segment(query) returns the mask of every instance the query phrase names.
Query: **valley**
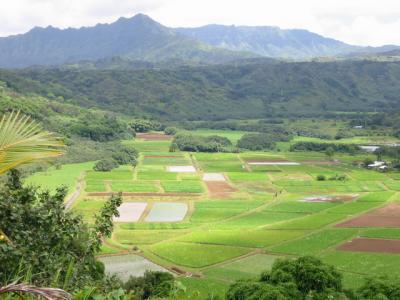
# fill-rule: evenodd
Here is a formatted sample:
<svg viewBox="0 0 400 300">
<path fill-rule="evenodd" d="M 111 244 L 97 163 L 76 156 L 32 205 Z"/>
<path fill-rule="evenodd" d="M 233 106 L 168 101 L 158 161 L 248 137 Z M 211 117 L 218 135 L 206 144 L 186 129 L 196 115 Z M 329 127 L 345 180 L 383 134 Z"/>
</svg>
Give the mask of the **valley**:
<svg viewBox="0 0 400 300">
<path fill-rule="evenodd" d="M 220 1 L 143 1 L 44 1 L 17 0 L 2 5 L 0 33 L 0 299 L 99 300 L 400 300 L 400 41 L 398 35 L 400 10 L 396 1 L 384 0 L 377 4 L 372 1 Z"/>
<path fill-rule="evenodd" d="M 150 269 L 162 268 L 176 275 L 193 293 L 187 295 L 188 299 L 203 299 L 209 292 L 209 286 L 213 286 L 214 295 L 223 296 L 229 284 L 240 278 L 254 278 L 279 258 L 303 255 L 314 255 L 338 267 L 344 274 L 346 288 L 355 288 L 373 271 L 375 275 L 398 274 L 395 267 L 400 256 L 382 244 L 379 250 L 344 249 L 347 242 L 361 238 L 367 241 L 395 241 L 398 237 L 398 223 L 391 223 L 367 221 L 359 225 L 351 221 L 384 209 L 394 218 L 398 218 L 400 213 L 398 173 L 382 173 L 353 166 L 352 161 L 361 161 L 372 155 L 361 153 L 357 155 L 337 154 L 334 161 L 322 153 L 281 151 L 226 153 L 213 153 L 168 152 L 171 138 L 160 138 L 155 134 L 147 134 L 123 143 L 135 146 L 140 152 L 138 165 L 134 168 L 123 166 L 110 172 L 93 172 L 90 164 L 66 165 L 59 170 L 46 171 L 52 179 L 62 172 L 64 181 L 83 178 L 84 188 L 80 196 L 71 209 L 80 214 L 90 223 L 111 192 L 122 192 L 125 200 L 119 209 L 121 217 L 116 219 L 114 233 L 110 239 L 105 240 L 100 257 L 106 264 L 106 269 L 126 278 L 130 275 L 143 275 L 143 263 L 130 265 L 130 262 L 145 258 Z M 228 137 L 234 141 L 245 133 L 219 130 L 201 130 L 201 134 L 215 134 Z M 321 174 L 328 178 L 339 175 L 347 176 L 345 181 L 317 181 Z M 30 178 L 29 182 L 46 184 L 39 173 Z M 71 167 L 81 171 L 75 174 L 61 171 Z"/>
</svg>

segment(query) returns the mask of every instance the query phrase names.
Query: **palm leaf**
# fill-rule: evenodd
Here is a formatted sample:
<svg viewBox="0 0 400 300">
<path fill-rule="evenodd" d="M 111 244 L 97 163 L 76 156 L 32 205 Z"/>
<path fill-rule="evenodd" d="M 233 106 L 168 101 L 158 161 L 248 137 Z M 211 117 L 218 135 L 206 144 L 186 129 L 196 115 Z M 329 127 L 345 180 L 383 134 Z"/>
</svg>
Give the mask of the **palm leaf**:
<svg viewBox="0 0 400 300">
<path fill-rule="evenodd" d="M 46 131 L 43 131 L 40 125 L 28 116 L 20 115 L 19 112 L 13 112 L 8 115 L 4 115 L 0 122 L 0 174 L 18 166 L 38 160 L 60 156 L 64 154 L 64 144 L 58 137 L 51 133 Z"/>
<path fill-rule="evenodd" d="M 28 293 L 37 297 L 42 297 L 48 300 L 71 300 L 72 296 L 63 290 L 56 288 L 43 288 L 22 284 L 11 284 L 0 288 L 0 294 L 9 293 Z"/>
</svg>

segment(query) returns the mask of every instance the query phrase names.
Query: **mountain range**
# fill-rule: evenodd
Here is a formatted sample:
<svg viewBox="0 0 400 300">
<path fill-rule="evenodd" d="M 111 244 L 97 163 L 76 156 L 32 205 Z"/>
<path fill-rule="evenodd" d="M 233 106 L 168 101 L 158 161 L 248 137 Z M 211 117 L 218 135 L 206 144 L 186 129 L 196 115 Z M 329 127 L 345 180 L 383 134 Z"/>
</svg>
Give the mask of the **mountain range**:
<svg viewBox="0 0 400 300">
<path fill-rule="evenodd" d="M 381 48 L 361 47 L 351 45 L 304 30 L 295 29 L 291 30 L 284 30 L 277 27 L 266 27 L 209 25 L 197 28 L 169 28 L 162 25 L 143 14 L 139 14 L 131 18 L 121 18 L 110 24 L 101 24 L 91 27 L 84 27 L 77 29 L 70 28 L 62 30 L 50 26 L 45 28 L 36 27 L 24 34 L 0 38 L 0 68 L 22 68 L 31 66 L 70 65 L 79 64 L 90 65 L 91 61 L 100 66 L 110 65 L 118 67 L 122 65 L 126 67 L 169 65 L 180 65 L 184 64 L 195 65 L 223 63 L 260 57 L 295 59 L 307 59 L 315 57 L 338 56 L 343 56 L 355 53 L 370 53 L 396 50 L 397 46 L 388 46 Z"/>
</svg>

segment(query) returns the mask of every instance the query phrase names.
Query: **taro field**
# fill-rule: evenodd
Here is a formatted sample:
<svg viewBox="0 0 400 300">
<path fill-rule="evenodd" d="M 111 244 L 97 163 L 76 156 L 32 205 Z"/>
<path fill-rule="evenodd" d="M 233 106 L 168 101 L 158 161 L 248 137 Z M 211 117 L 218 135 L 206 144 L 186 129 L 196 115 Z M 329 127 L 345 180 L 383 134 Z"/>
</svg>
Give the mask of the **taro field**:
<svg viewBox="0 0 400 300">
<path fill-rule="evenodd" d="M 277 258 L 314 255 L 343 270 L 347 287 L 357 287 L 365 276 L 378 274 L 400 275 L 400 254 L 393 245 L 400 241 L 400 175 L 393 173 L 381 173 L 352 166 L 352 158 L 343 155 L 336 157 L 337 161 L 329 161 L 323 154 L 286 152 L 204 153 L 168 152 L 169 140 L 148 138 L 131 141 L 140 151 L 139 164 L 134 168 L 126 166 L 104 173 L 87 170 L 84 177 L 84 186 L 80 197 L 73 207 L 76 212 L 81 214 L 90 222 L 111 193 L 122 191 L 124 202 L 120 209 L 120 217 L 115 218 L 115 228 L 112 237 L 106 240 L 99 256 L 105 263 L 107 271 L 125 278 L 129 275 L 141 275 L 145 269 L 158 270 L 167 270 L 179 277 L 183 284 L 196 293 L 187 297 L 191 299 L 204 299 L 210 291 L 221 296 L 229 284 L 238 279 L 251 278 L 268 269 Z M 338 175 L 345 175 L 345 181 L 334 180 Z M 327 179 L 323 181 L 316 180 L 321 174 Z"/>
</svg>

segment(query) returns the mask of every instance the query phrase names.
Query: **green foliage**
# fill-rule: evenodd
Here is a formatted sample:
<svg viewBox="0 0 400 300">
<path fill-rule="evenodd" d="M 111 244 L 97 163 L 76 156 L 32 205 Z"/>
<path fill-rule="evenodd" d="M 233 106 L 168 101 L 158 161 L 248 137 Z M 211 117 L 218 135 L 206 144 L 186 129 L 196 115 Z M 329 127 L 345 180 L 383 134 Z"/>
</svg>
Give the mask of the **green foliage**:
<svg viewBox="0 0 400 300">
<path fill-rule="evenodd" d="M 150 120 L 137 119 L 130 122 L 129 125 L 132 130 L 137 133 L 142 133 L 152 131 L 161 131 L 165 129 L 165 126 L 162 124 L 156 121 Z"/>
<path fill-rule="evenodd" d="M 116 116 L 109 115 L 99 116 L 95 114 L 88 113 L 77 121 L 71 125 L 71 132 L 80 136 L 96 141 L 102 141 L 100 142 L 115 140 L 119 138 L 126 137 L 127 128 L 124 124 L 117 120 Z"/>
<path fill-rule="evenodd" d="M 238 118 L 242 119 L 290 116 L 320 116 L 335 111 L 353 112 L 358 111 L 390 111 L 400 107 L 396 97 L 400 92 L 400 65 L 396 63 L 361 61 L 346 61 L 342 62 L 284 62 L 273 64 L 265 62 L 231 65 L 217 65 L 200 68 L 182 68 L 158 70 L 94 70 L 34 69 L 18 71 L 0 71 L 0 78 L 19 92 L 37 93 L 46 96 L 53 93 L 55 100 L 61 102 L 66 101 L 83 106 L 95 106 L 112 111 L 173 120 L 217 120 Z M 386 74 L 385 78 L 376 78 L 375 74 Z"/>
<path fill-rule="evenodd" d="M 93 170 L 103 172 L 107 172 L 112 170 L 116 168 L 121 165 L 127 165 L 136 166 L 137 162 L 138 153 L 136 149 L 131 146 L 124 145 L 119 143 L 111 145 L 105 147 L 110 149 L 109 150 L 110 157 L 105 158 L 100 160 L 94 165 Z"/>
<path fill-rule="evenodd" d="M 164 129 L 164 133 L 167 135 L 174 135 L 178 132 L 178 128 L 174 127 L 167 127 Z"/>
<path fill-rule="evenodd" d="M 145 300 L 151 298 L 165 298 L 170 296 L 174 288 L 174 276 L 170 273 L 155 271 L 157 272 L 152 272 L 146 271 L 143 277 L 130 277 L 124 285 L 125 290 L 134 294 L 134 296 L 130 299 L 135 300 Z"/>
<path fill-rule="evenodd" d="M 107 172 L 112 170 L 118 167 L 118 163 L 113 159 L 104 159 L 95 163 L 94 167 L 93 165 L 93 169 L 94 171 L 103 172 Z"/>
<path fill-rule="evenodd" d="M 199 152 L 224 152 L 228 151 L 228 147 L 232 145 L 229 139 L 223 137 L 212 135 L 214 136 L 209 136 L 205 137 L 201 136 L 197 136 L 190 133 L 178 133 L 174 138 L 171 144 L 170 151 L 173 150 L 178 149 L 182 151 Z"/>
<path fill-rule="evenodd" d="M 13 168 L 42 159 L 58 157 L 64 155 L 64 143 L 57 137 L 53 134 L 42 130 L 41 126 L 28 116 L 22 115 L 18 112 L 11 112 L 10 114 L 2 116 L 0 120 L 0 174 L 2 174 Z"/>
<path fill-rule="evenodd" d="M 309 257 L 301 257 L 295 260 L 283 259 L 285 260 L 277 260 L 273 265 L 271 271 L 267 271 L 262 273 L 258 281 L 240 281 L 232 285 L 227 293 L 227 299 L 231 300 L 250 299 L 309 299 L 346 299 L 342 287 L 342 275 L 333 267 L 325 264 L 317 258 Z"/>
<path fill-rule="evenodd" d="M 290 151 L 311 151 L 324 152 L 330 154 L 330 155 L 336 152 L 337 153 L 345 153 L 354 154 L 360 151 L 360 150 L 357 145 L 345 144 L 337 144 L 325 143 L 305 142 L 299 142 L 294 144 L 290 146 Z"/>
<path fill-rule="evenodd" d="M 364 284 L 357 291 L 357 295 L 359 300 L 365 300 L 369 299 L 380 300 L 394 300 L 400 298 L 400 281 L 384 277 L 380 278 L 367 278 Z"/>
<path fill-rule="evenodd" d="M 111 154 L 111 158 L 116 161 L 119 165 L 127 165 L 136 166 L 137 164 L 138 151 L 134 148 L 131 146 L 126 145 L 118 143 L 114 145 L 113 149 L 113 153 Z"/>
<path fill-rule="evenodd" d="M 240 148 L 255 151 L 266 150 L 270 150 L 274 148 L 275 148 L 275 142 L 279 140 L 275 137 L 271 135 L 267 134 L 246 134 L 241 137 L 241 138 L 237 143 L 237 147 Z"/>
<path fill-rule="evenodd" d="M 121 198 L 117 196 L 112 197 L 105 205 L 100 214 L 96 219 L 96 224 L 94 228 L 90 229 L 83 223 L 81 218 L 65 210 L 63 201 L 67 190 L 60 188 L 53 196 L 47 192 L 38 192 L 36 188 L 23 186 L 17 171 L 12 171 L 6 184 L 0 191 L 0 225 L 11 242 L 0 242 L 0 281 L 5 282 L 19 276 L 29 273 L 33 284 L 48 285 L 54 284 L 54 275 L 58 277 L 57 282 L 67 282 L 64 288 L 73 289 L 103 281 L 104 267 L 95 259 L 95 255 L 100 249 L 103 237 L 109 236 L 112 230 L 112 219 L 116 212 L 116 208 L 121 202 Z"/>
</svg>

